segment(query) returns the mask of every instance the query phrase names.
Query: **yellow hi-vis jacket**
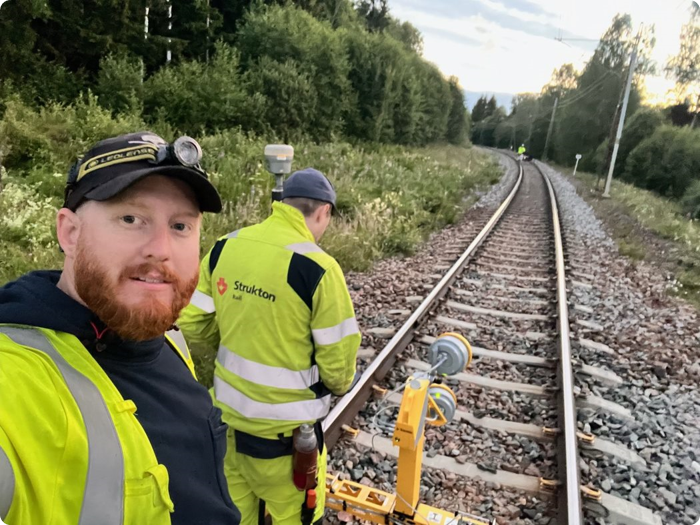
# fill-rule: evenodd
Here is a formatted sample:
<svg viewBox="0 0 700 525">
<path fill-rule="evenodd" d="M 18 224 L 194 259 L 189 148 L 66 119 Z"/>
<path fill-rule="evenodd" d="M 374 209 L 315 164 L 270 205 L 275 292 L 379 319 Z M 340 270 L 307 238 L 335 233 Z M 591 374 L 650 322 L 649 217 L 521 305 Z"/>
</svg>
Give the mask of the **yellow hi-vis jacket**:
<svg viewBox="0 0 700 525">
<path fill-rule="evenodd" d="M 0 518 L 12 525 L 39 524 L 116 525 L 129 524 L 170 525 L 173 507 L 168 488 L 169 480 L 167 468 L 158 462 L 148 437 L 134 414 L 136 407 L 132 400 L 125 400 L 103 370 L 74 335 L 41 328 L 0 324 Z M 194 367 L 183 338 L 175 333 L 167 333 L 167 340 L 180 355 L 194 376 Z"/>
<path fill-rule="evenodd" d="M 524 154 L 526 152 L 526 148 L 523 146 L 522 146 L 518 148 L 518 154 Z"/>
<path fill-rule="evenodd" d="M 330 406 L 330 393 L 341 394 L 347 391 L 354 377 L 357 351 L 361 337 L 343 274 L 337 262 L 316 245 L 301 212 L 287 204 L 274 202 L 272 215 L 260 224 L 238 230 L 220 239 L 201 262 L 199 284 L 190 304 L 184 309 L 178 324 L 190 344 L 202 344 L 219 349 L 215 365 L 214 392 L 217 405 L 222 409 L 224 421 L 235 430 L 270 439 L 290 432 L 304 422 L 314 422 L 326 416 Z"/>
</svg>

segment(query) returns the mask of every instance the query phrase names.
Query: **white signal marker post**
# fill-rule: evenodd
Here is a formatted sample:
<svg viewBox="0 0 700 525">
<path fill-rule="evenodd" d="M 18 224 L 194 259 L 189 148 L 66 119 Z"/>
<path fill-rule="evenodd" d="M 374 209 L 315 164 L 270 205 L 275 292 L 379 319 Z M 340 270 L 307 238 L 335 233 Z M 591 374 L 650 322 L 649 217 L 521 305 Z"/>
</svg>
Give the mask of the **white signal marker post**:
<svg viewBox="0 0 700 525">
<path fill-rule="evenodd" d="M 573 176 L 577 175 L 576 174 L 578 164 L 583 155 L 580 154 L 576 154 L 575 156 L 576 160 L 575 167 L 574 166 Z"/>
</svg>

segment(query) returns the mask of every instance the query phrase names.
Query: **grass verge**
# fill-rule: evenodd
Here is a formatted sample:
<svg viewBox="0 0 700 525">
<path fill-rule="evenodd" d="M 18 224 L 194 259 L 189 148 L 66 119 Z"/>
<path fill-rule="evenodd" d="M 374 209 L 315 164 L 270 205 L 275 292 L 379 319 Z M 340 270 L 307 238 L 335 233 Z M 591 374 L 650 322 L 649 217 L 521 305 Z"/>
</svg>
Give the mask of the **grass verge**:
<svg viewBox="0 0 700 525">
<path fill-rule="evenodd" d="M 338 191 L 338 205 L 344 216 L 344 220 L 334 220 L 321 245 L 336 258 L 345 270 L 366 271 L 377 259 L 396 254 L 410 254 L 429 233 L 457 220 L 468 203 L 465 199 L 478 188 L 484 188 L 496 182 L 500 176 L 497 166 L 485 156 L 469 148 L 443 145 L 412 149 L 395 146 L 356 146 L 345 143 L 316 144 L 302 143 L 296 145 L 295 168 L 313 166 L 326 172 Z M 31 167 L 27 170 L 7 170 L 0 195 L 0 285 L 30 270 L 61 267 L 62 259 L 54 234 L 54 217 L 60 204 L 64 175 L 57 170 Z M 265 171 L 261 158 L 265 141 L 237 132 L 229 132 L 199 138 L 209 159 L 207 168 L 225 203 L 223 213 L 215 215 L 206 214 L 202 234 L 202 251 L 208 250 L 219 236 L 235 229 L 261 221 L 268 215 L 273 178 Z"/>
</svg>

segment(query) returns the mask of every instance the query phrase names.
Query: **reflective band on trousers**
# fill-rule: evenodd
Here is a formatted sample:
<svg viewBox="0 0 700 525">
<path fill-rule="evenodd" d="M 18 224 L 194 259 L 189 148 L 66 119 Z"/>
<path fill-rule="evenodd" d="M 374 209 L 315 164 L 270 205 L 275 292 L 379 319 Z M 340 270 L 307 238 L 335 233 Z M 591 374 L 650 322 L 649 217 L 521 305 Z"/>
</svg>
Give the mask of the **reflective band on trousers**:
<svg viewBox="0 0 700 525">
<path fill-rule="evenodd" d="M 0 519 L 5 519 L 9 511 L 14 494 L 15 482 L 14 472 L 10 463 L 9 459 L 1 447 L 0 449 Z"/>
<path fill-rule="evenodd" d="M 219 377 L 214 376 L 214 390 L 216 399 L 239 413 L 246 418 L 257 419 L 268 419 L 284 421 L 308 421 L 317 420 L 326 416 L 330 407 L 330 395 L 315 399 L 275 404 L 262 403 L 254 400 L 239 391 Z"/>
<path fill-rule="evenodd" d="M 212 297 L 196 289 L 189 303 L 197 307 L 206 313 L 212 313 L 216 311 L 214 300 Z"/>
<path fill-rule="evenodd" d="M 308 388 L 319 381 L 320 377 L 318 368 L 315 364 L 307 370 L 295 371 L 280 367 L 276 367 L 258 363 L 239 356 L 222 345 L 218 351 L 217 360 L 225 369 L 246 380 L 253 383 L 266 386 L 297 390 L 303 390 Z"/>
<path fill-rule="evenodd" d="M 316 329 L 312 330 L 313 339 L 316 345 L 329 345 L 337 343 L 347 336 L 359 333 L 359 328 L 355 317 L 347 319 L 337 325 L 331 327 L 320 329 Z"/>
<path fill-rule="evenodd" d="M 302 243 L 291 244 L 284 247 L 285 248 L 301 255 L 312 252 L 324 252 L 319 246 L 314 243 L 310 242 L 304 242 Z"/>
<path fill-rule="evenodd" d="M 110 414 L 102 395 L 96 386 L 86 377 L 71 366 L 60 354 L 39 330 L 3 326 L 0 330 L 18 344 L 39 350 L 47 355 L 54 363 L 60 372 L 81 413 L 85 427 L 88 445 L 88 464 L 79 522 L 78 525 L 121 525 L 123 521 L 124 479 L 124 466 L 122 448 Z"/>
</svg>

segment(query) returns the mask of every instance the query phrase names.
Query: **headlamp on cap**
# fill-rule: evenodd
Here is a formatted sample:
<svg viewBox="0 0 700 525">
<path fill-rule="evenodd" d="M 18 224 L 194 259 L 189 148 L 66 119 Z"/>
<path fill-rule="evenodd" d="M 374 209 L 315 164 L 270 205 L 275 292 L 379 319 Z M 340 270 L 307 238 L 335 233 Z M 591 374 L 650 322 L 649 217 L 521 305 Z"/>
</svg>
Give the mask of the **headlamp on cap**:
<svg viewBox="0 0 700 525">
<path fill-rule="evenodd" d="M 185 167 L 192 168 L 202 171 L 200 164 L 202 157 L 202 151 L 201 147 L 196 140 L 188 136 L 182 136 L 177 139 L 171 144 L 164 143 L 160 144 L 149 144 L 149 146 L 156 150 L 153 157 L 149 159 L 150 163 L 157 165 L 180 165 Z M 79 159 L 69 170 L 66 192 L 67 194 L 78 181 L 81 177 L 81 166 L 84 159 Z M 122 162 L 129 162 L 131 158 L 125 157 Z M 138 160 L 137 157 L 132 160 Z"/>
<path fill-rule="evenodd" d="M 122 135 L 100 141 L 89 150 L 69 171 L 65 194 L 64 207 L 75 211 L 83 200 L 108 200 L 145 176 L 159 174 L 179 179 L 189 184 L 197 196 L 202 211 L 217 212 L 221 210 L 221 199 L 215 188 L 208 180 L 207 174 L 201 167 L 202 149 L 196 140 L 188 136 L 180 137 L 170 144 L 151 132 L 146 131 Z"/>
<path fill-rule="evenodd" d="M 168 161 L 176 163 L 186 167 L 198 168 L 202 158 L 202 149 L 196 140 L 188 136 L 182 136 L 175 140 L 172 144 L 164 145 L 159 145 L 155 163 L 160 164 L 168 163 Z"/>
</svg>

